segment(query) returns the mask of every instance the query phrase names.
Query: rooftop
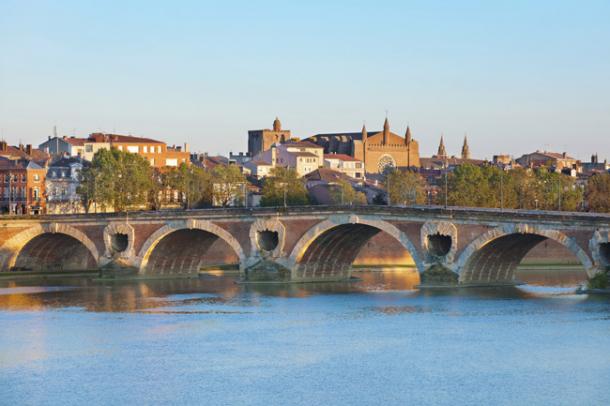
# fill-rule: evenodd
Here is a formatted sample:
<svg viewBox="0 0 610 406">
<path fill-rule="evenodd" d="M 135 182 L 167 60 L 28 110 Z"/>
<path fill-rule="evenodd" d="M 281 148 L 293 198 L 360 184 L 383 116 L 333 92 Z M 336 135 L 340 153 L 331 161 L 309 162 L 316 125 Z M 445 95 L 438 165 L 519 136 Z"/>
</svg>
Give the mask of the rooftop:
<svg viewBox="0 0 610 406">
<path fill-rule="evenodd" d="M 324 159 L 337 159 L 343 161 L 361 161 L 351 156 L 344 154 L 324 154 Z"/>
<path fill-rule="evenodd" d="M 111 134 L 105 133 L 92 133 L 87 139 L 87 141 L 98 142 L 123 143 L 145 143 L 162 144 L 166 144 L 160 141 L 148 138 L 138 137 L 130 135 Z"/>
</svg>

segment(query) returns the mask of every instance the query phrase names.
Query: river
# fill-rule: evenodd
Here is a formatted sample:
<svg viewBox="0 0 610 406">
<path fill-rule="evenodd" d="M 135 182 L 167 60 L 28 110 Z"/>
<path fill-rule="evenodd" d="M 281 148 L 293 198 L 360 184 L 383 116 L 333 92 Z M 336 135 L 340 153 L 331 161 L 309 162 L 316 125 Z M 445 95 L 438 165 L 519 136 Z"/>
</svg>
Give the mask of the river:
<svg viewBox="0 0 610 406">
<path fill-rule="evenodd" d="M 528 285 L 516 288 L 416 290 L 417 276 L 407 271 L 361 272 L 357 282 L 330 284 L 270 285 L 237 285 L 234 277 L 210 274 L 200 279 L 151 280 L 103 282 L 88 278 L 0 280 L 0 404 L 98 405 L 103 404 L 303 405 L 404 405 L 408 404 L 469 405 L 477 404 L 610 405 L 610 297 L 574 294 L 574 287 Z"/>
</svg>

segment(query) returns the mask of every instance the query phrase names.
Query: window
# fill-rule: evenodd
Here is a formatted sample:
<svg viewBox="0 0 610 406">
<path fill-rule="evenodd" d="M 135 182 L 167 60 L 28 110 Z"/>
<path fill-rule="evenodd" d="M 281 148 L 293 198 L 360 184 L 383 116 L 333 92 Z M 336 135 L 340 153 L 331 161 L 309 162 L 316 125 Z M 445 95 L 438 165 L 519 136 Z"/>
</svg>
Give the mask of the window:
<svg viewBox="0 0 610 406">
<path fill-rule="evenodd" d="M 142 147 L 143 151 L 143 153 L 148 153 L 148 145 L 147 147 L 146 145 Z"/>
<path fill-rule="evenodd" d="M 150 165 L 153 166 L 155 165 L 155 160 L 156 159 L 152 158 L 150 160 Z"/>
<path fill-rule="evenodd" d="M 22 182 L 26 182 L 26 175 L 24 174 L 22 174 L 21 179 Z"/>
<path fill-rule="evenodd" d="M 170 158 L 166 159 L 166 166 L 170 166 L 177 167 L 178 165 L 177 159 L 168 159 Z"/>
<path fill-rule="evenodd" d="M 37 182 L 41 179 L 40 178 L 39 174 L 34 174 L 33 176 L 33 180 Z"/>
<path fill-rule="evenodd" d="M 89 144 L 87 145 L 85 145 L 85 152 L 89 153 L 93 152 L 93 146 Z"/>
<path fill-rule="evenodd" d="M 39 197 L 39 190 L 38 188 L 34 188 L 33 191 L 33 199 L 37 200 Z"/>
<path fill-rule="evenodd" d="M 122 151 L 123 149 L 122 145 L 119 145 L 118 148 L 119 151 Z"/>
<path fill-rule="evenodd" d="M 139 151 L 139 150 L 138 146 L 127 146 L 127 151 L 131 153 L 136 153 L 136 155 Z"/>
<path fill-rule="evenodd" d="M 162 148 L 163 147 L 159 146 L 158 145 L 157 150 L 158 153 L 162 153 Z"/>
</svg>

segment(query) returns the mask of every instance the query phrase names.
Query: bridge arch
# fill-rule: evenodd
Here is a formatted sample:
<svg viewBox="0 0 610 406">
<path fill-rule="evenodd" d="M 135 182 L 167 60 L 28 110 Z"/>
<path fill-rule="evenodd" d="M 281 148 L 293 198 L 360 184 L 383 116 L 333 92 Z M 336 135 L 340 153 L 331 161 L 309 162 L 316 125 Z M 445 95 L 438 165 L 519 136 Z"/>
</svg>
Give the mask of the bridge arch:
<svg viewBox="0 0 610 406">
<path fill-rule="evenodd" d="M 515 276 L 515 272 L 522 259 L 526 256 L 528 252 L 541 242 L 547 239 L 557 242 L 567 248 L 579 261 L 589 277 L 595 276 L 596 271 L 590 258 L 574 239 L 559 231 L 526 224 L 519 224 L 515 225 L 506 225 L 491 229 L 474 240 L 462 251 L 454 267 L 459 275 L 460 283 L 497 282 L 512 282 Z"/>
<path fill-rule="evenodd" d="M 172 222 L 155 231 L 144 243 L 139 252 L 139 272 L 162 273 L 167 271 L 178 273 L 192 273 L 199 270 L 204 260 L 204 256 L 213 244 L 220 240 L 227 244 L 235 255 L 241 270 L 245 260 L 245 255 L 240 243 L 229 232 L 207 220 L 191 220 Z"/>
<path fill-rule="evenodd" d="M 0 268 L 6 270 L 15 268 L 37 270 L 81 270 L 94 268 L 98 266 L 99 254 L 97 247 L 85 233 L 69 225 L 62 223 L 43 223 L 31 227 L 17 234 L 5 242 L 0 248 Z"/>
<path fill-rule="evenodd" d="M 332 216 L 310 228 L 299 240 L 292 250 L 289 259 L 290 264 L 293 271 L 293 279 L 299 279 L 334 278 L 341 279 L 349 276 L 352 263 L 365 243 L 379 232 L 384 232 L 396 239 L 410 254 L 420 274 L 424 271 L 424 265 L 416 248 L 404 233 L 391 223 L 371 216 L 363 216 L 351 215 L 349 216 Z"/>
</svg>

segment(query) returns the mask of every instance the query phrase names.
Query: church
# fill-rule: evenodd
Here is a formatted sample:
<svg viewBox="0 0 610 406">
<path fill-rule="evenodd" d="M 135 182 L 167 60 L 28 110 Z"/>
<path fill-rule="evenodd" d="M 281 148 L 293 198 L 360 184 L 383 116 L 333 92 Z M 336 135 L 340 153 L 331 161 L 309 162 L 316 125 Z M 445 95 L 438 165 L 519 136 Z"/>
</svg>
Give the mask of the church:
<svg viewBox="0 0 610 406">
<path fill-rule="evenodd" d="M 382 131 L 376 131 L 369 134 L 364 125 L 361 132 L 334 133 L 328 134 L 317 134 L 305 139 L 324 147 L 324 154 L 346 154 L 363 161 L 366 173 L 382 173 L 389 167 L 420 167 L 419 147 L 418 142 L 412 138 L 410 129 L 408 126 L 404 137 L 391 132 L 389 123 L 386 117 Z"/>
</svg>

